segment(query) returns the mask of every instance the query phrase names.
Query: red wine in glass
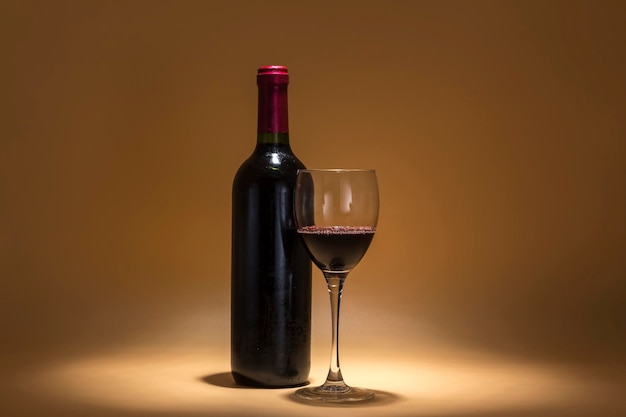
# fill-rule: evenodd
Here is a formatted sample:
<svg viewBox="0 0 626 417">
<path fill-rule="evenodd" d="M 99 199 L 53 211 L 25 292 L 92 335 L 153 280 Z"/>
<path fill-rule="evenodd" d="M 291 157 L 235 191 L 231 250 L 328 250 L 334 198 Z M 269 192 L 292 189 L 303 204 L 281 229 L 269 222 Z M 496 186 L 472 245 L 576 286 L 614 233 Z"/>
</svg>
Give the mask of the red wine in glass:
<svg viewBox="0 0 626 417">
<path fill-rule="evenodd" d="M 331 271 L 335 272 L 350 271 L 355 267 L 365 254 L 373 238 L 375 231 L 375 227 L 363 226 L 306 226 L 298 229 L 298 232 L 303 238 L 310 255 L 317 267 L 324 271 Z"/>
</svg>

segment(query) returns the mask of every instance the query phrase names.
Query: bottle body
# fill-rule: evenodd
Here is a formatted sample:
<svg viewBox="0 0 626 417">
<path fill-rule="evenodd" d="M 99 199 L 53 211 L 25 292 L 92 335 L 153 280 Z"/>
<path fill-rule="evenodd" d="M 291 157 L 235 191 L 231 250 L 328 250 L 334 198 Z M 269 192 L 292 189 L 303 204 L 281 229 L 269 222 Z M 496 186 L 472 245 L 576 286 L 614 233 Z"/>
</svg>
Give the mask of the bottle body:
<svg viewBox="0 0 626 417">
<path fill-rule="evenodd" d="M 252 155 L 240 166 L 233 183 L 232 206 L 231 325 L 231 366 L 233 377 L 238 384 L 252 386 L 281 387 L 302 385 L 307 382 L 310 366 L 311 274 L 311 261 L 296 231 L 293 209 L 293 194 L 297 171 L 305 167 L 294 155 L 289 145 L 287 132 L 259 132 L 256 147 Z M 259 117 L 263 114 L 260 108 Z"/>
</svg>

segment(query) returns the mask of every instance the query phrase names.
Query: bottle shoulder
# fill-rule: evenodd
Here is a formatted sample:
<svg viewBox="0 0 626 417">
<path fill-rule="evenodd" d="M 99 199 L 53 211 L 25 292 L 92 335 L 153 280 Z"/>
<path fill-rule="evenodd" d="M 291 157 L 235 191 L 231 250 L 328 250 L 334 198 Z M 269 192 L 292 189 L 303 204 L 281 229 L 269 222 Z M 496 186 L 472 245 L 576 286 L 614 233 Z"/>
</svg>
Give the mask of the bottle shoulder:
<svg viewBox="0 0 626 417">
<path fill-rule="evenodd" d="M 248 177 L 255 178 L 264 177 L 262 178 L 283 177 L 287 176 L 295 178 L 297 171 L 305 168 L 304 164 L 298 159 L 288 146 L 257 146 L 253 153 L 245 160 L 239 168 L 235 177 L 235 181 L 242 180 Z"/>
</svg>

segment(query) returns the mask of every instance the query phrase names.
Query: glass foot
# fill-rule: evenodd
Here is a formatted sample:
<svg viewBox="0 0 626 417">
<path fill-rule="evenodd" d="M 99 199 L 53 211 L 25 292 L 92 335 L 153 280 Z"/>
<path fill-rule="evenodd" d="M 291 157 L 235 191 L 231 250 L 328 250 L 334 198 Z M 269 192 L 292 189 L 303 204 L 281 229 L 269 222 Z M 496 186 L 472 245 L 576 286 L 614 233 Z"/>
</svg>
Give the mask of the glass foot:
<svg viewBox="0 0 626 417">
<path fill-rule="evenodd" d="M 329 386 L 324 385 L 317 387 L 309 387 L 300 389 L 295 392 L 295 394 L 298 398 L 310 401 L 339 403 L 342 402 L 355 402 L 369 400 L 374 398 L 374 392 L 366 389 L 346 386 Z"/>
</svg>

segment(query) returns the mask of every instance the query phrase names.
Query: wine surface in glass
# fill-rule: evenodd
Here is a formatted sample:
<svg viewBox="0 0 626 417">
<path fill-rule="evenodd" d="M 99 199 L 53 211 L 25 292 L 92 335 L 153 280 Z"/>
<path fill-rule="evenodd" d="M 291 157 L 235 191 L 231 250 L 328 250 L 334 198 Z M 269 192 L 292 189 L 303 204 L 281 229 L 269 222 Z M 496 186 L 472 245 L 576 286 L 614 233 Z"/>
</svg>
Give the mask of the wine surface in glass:
<svg viewBox="0 0 626 417">
<path fill-rule="evenodd" d="M 375 231 L 375 227 L 363 226 L 306 226 L 298 229 L 315 264 L 323 271 L 333 271 L 340 272 L 352 270 L 359 262 L 366 252 L 373 238 Z"/>
</svg>

